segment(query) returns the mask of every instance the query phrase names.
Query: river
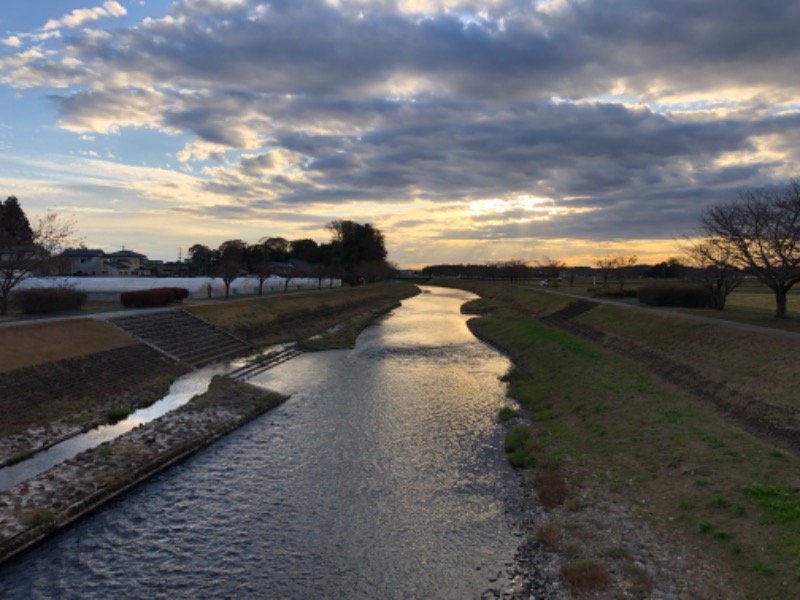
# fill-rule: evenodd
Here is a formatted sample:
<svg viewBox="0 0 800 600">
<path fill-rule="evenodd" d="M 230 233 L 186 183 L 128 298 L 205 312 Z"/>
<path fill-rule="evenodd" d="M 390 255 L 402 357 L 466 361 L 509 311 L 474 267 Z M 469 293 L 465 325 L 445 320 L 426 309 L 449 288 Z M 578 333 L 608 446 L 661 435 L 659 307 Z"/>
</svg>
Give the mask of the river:
<svg viewBox="0 0 800 600">
<path fill-rule="evenodd" d="M 500 377 L 509 366 L 508 360 L 470 335 L 459 307 L 473 296 L 458 290 L 428 288 L 361 334 L 355 349 L 302 355 L 254 378 L 251 383 L 292 395 L 288 402 L 138 488 L 81 523 L 0 569 L 0 598 L 399 598 L 479 599 L 486 590 L 503 588 L 519 542 L 519 479 L 505 462 L 496 412 L 506 403 Z"/>
</svg>

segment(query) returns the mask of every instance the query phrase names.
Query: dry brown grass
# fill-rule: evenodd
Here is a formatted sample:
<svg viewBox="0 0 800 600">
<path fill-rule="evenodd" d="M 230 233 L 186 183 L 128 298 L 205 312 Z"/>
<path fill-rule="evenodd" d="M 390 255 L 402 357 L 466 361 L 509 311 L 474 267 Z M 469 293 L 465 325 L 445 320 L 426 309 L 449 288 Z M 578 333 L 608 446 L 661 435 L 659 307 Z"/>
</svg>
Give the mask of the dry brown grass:
<svg viewBox="0 0 800 600">
<path fill-rule="evenodd" d="M 562 580 L 568 589 L 573 594 L 579 594 L 601 590 L 607 587 L 611 584 L 611 578 L 609 573 L 605 567 L 597 562 L 580 560 L 562 566 L 559 573 Z"/>
<path fill-rule="evenodd" d="M 402 299 L 418 293 L 418 289 L 408 282 L 387 282 L 352 288 L 348 287 L 337 289 L 259 297 L 227 302 L 218 302 L 188 306 L 188 310 L 197 316 L 233 333 L 256 345 L 266 345 L 307 338 L 325 331 L 329 327 L 379 308 L 390 306 Z"/>
<path fill-rule="evenodd" d="M 71 358 L 77 358 L 90 354 L 134 344 L 135 340 L 110 324 L 92 319 L 62 321 L 19 325 L 0 328 L 0 373 Z"/>
<path fill-rule="evenodd" d="M 551 509 L 561 505 L 565 502 L 568 492 L 567 483 L 563 475 L 557 471 L 545 471 L 536 474 L 534 481 L 534 485 L 537 491 L 542 506 L 547 509 Z"/>
<path fill-rule="evenodd" d="M 780 403 L 789 403 L 800 408 L 800 396 L 797 392 L 798 377 L 795 367 L 795 357 L 798 343 L 794 340 L 778 338 L 766 333 L 739 330 L 707 323 L 691 321 L 674 316 L 604 305 L 581 316 L 577 319 L 607 334 L 642 344 L 676 361 L 690 366 L 696 371 L 712 380 L 723 381 L 740 392 Z M 765 367 L 770 372 L 768 377 L 764 377 Z"/>
<path fill-rule="evenodd" d="M 560 522 L 552 518 L 538 526 L 535 532 L 535 536 L 536 540 L 545 545 L 555 549 L 562 538 L 562 527 Z"/>
</svg>

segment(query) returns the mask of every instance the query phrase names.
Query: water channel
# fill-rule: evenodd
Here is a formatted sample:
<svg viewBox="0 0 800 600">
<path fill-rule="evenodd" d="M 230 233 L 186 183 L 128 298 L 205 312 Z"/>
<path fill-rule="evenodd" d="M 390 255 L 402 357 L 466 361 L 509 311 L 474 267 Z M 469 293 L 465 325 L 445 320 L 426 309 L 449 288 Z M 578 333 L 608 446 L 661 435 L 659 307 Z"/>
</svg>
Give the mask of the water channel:
<svg viewBox="0 0 800 600">
<path fill-rule="evenodd" d="M 503 432 L 495 417 L 504 402 L 504 387 L 497 378 L 508 368 L 508 360 L 470 335 L 458 307 L 472 296 L 460 291 L 430 287 L 360 335 L 356 349 L 302 355 L 254 378 L 250 382 L 292 395 L 288 402 L 140 487 L 77 526 L 0 569 L 0 598 L 235 598 L 479 598 L 487 589 L 502 587 L 506 566 L 514 560 L 520 516 L 513 511 L 519 490 L 517 477 L 504 461 L 501 444 Z"/>
<path fill-rule="evenodd" d="M 219 363 L 183 375 L 172 384 L 167 395 L 150 406 L 136 410 L 126 418 L 116 423 L 100 426 L 64 440 L 45 450 L 38 452 L 31 458 L 10 466 L 0 468 L 0 491 L 5 491 L 28 479 L 32 478 L 88 449 L 114 439 L 138 426 L 149 422 L 171 411 L 188 402 L 193 396 L 207 392 L 209 382 L 214 375 L 228 372 L 232 366 L 228 363 Z"/>
</svg>

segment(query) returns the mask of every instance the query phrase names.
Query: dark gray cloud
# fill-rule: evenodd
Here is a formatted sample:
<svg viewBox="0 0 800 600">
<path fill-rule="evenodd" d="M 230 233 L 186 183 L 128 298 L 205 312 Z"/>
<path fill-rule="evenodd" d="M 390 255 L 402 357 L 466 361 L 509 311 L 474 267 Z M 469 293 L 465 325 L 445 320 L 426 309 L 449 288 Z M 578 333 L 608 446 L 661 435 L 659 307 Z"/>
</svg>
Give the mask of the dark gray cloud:
<svg viewBox="0 0 800 600">
<path fill-rule="evenodd" d="M 348 3 L 336 8 L 321 0 L 228 3 L 196 0 L 173 3 L 168 16 L 104 34 L 91 30 L 47 42 L 60 54 L 0 62 L 0 75 L 21 85 L 46 85 L 49 78 L 70 86 L 55 97 L 63 125 L 78 130 L 108 131 L 116 125 L 146 126 L 193 135 L 195 141 L 180 157 L 228 159 L 209 173 L 204 189 L 241 203 L 229 216 L 296 206 L 331 207 L 344 202 L 464 201 L 529 195 L 550 198 L 556 211 L 549 221 L 526 221 L 527 212 L 511 205 L 503 217 L 475 216 L 472 229 L 446 234 L 455 238 L 579 237 L 592 239 L 667 238 L 691 226 L 701 208 L 736 193 L 736 189 L 785 178 L 798 159 L 800 65 L 800 4 L 795 0 L 623 0 L 541 3 L 519 0 L 494 3 L 481 14 L 467 1 L 456 10 L 406 14 L 394 2 Z M 412 227 L 413 219 L 398 219 L 396 227 Z"/>
</svg>

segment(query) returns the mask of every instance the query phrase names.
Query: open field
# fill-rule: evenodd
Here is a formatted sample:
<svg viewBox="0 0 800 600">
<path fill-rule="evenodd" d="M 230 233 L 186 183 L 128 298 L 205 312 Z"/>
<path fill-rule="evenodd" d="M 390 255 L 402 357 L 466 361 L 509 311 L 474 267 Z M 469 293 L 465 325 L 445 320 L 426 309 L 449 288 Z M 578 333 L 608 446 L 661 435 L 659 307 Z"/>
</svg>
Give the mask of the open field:
<svg viewBox="0 0 800 600">
<path fill-rule="evenodd" d="M 627 590 L 637 589 L 643 597 L 655 579 L 676 574 L 687 582 L 686 598 L 727 598 L 780 599 L 800 596 L 800 461 L 796 455 L 746 433 L 713 405 L 684 388 L 654 376 L 649 368 L 612 350 L 617 346 L 590 343 L 536 321 L 536 317 L 559 306 L 554 294 L 502 285 L 462 282 L 456 284 L 484 296 L 466 309 L 490 310 L 489 316 L 469 322 L 475 332 L 508 352 L 518 369 L 510 375 L 511 395 L 532 415 L 533 436 L 525 448 L 536 467 L 530 473 L 531 484 L 547 491 L 546 478 L 566 481 L 566 497 L 552 507 L 548 524 L 536 535 L 576 563 L 597 565 Z M 574 319 L 611 337 L 657 351 L 731 387 L 748 391 L 741 396 L 750 403 L 783 405 L 776 418 L 797 415 L 799 398 L 795 363 L 797 344 L 754 335 L 613 306 L 600 306 Z M 612 505 L 621 505 L 641 519 L 655 535 L 663 557 L 653 559 L 661 572 L 647 574 L 635 565 L 633 549 L 613 545 L 617 531 L 608 524 Z M 609 590 L 598 597 L 616 597 Z"/>
</svg>

